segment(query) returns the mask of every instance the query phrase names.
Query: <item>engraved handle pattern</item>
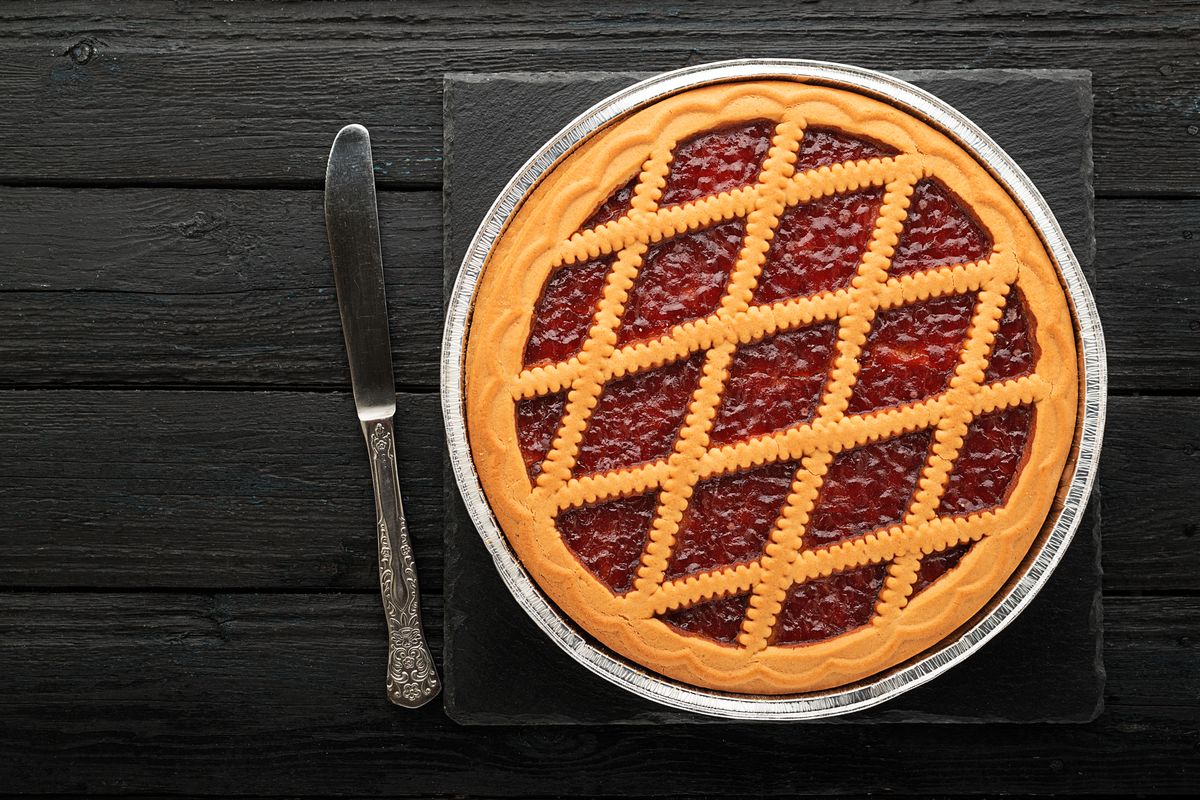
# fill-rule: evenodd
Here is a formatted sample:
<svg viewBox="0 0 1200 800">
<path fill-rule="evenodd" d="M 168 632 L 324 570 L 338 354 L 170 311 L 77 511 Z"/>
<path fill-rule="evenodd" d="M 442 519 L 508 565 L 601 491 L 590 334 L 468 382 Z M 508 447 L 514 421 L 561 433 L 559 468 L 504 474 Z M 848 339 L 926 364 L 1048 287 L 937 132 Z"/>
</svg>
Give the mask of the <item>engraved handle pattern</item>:
<svg viewBox="0 0 1200 800">
<path fill-rule="evenodd" d="M 391 703 L 410 708 L 420 707 L 435 697 L 440 690 L 440 683 L 421 625 L 418 585 L 413 554 L 402 505 L 397 473 L 392 420 L 362 422 L 362 427 L 369 446 L 376 503 L 380 586 L 389 636 L 387 695 Z"/>
</svg>

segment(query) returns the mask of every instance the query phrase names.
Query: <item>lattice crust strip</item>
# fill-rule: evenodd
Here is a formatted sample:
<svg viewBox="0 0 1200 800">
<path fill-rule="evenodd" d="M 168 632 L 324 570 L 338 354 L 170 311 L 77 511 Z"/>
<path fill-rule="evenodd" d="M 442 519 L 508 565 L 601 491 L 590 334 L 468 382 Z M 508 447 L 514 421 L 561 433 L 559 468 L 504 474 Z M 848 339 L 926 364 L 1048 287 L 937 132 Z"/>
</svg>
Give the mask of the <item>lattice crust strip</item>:
<svg viewBox="0 0 1200 800">
<path fill-rule="evenodd" d="M 532 491 L 534 511 L 551 520 L 561 509 L 658 489 L 658 506 L 633 587 L 621 600 L 631 614 L 644 618 L 712 598 L 750 592 L 751 597 L 738 643 L 752 652 L 768 646 L 783 603 L 792 585 L 867 564 L 890 564 L 871 624 L 888 625 L 908 602 L 922 555 L 983 538 L 995 523 L 996 511 L 946 519 L 935 516 L 970 423 L 978 415 L 1044 399 L 1051 387 L 1037 375 L 985 384 L 990 348 L 1018 269 L 1014 254 L 997 248 L 984 260 L 937 268 L 896 278 L 888 273 L 916 183 L 934 172 L 923 156 L 911 154 L 832 165 L 798 173 L 793 170 L 806 122 L 792 110 L 779 122 L 756 184 L 676 206 L 659 208 L 674 145 L 656 149 L 645 162 L 636 183 L 630 211 L 622 217 L 571 236 L 554 253 L 557 266 L 615 253 L 592 325 L 577 357 L 524 370 L 510 384 L 514 400 L 567 390 L 564 417 Z M 710 449 L 709 435 L 737 347 L 796 327 L 837 320 L 837 351 L 820 404 L 810 423 Z M 861 415 L 846 414 L 860 367 L 860 357 L 878 312 L 934 297 L 975 292 L 979 295 L 955 371 L 946 392 L 915 403 Z M 867 187 L 885 188 L 868 247 L 848 288 L 766 305 L 750 305 L 779 218 L 789 206 Z M 696 483 L 707 478 L 777 461 L 801 461 L 781 513 L 759 560 L 672 581 L 664 579 L 679 526 Z M 573 478 L 572 472 L 584 430 L 606 382 L 704 351 L 702 373 L 673 450 L 667 458 L 633 468 Z M 716 313 L 678 326 L 655 340 L 616 347 L 627 296 L 651 243 L 734 218 L 746 219 L 743 245 Z M 910 506 L 900 524 L 824 548 L 806 549 L 804 533 L 831 461 L 838 452 L 925 427 L 933 429 L 933 442 Z"/>
</svg>

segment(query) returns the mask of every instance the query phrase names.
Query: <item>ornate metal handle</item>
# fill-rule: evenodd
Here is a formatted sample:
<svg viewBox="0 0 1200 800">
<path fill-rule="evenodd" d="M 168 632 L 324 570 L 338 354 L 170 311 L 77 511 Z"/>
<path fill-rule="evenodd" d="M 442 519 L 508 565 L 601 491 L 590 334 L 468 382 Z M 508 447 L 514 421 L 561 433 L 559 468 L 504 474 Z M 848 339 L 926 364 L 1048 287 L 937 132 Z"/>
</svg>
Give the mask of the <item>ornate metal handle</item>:
<svg viewBox="0 0 1200 800">
<path fill-rule="evenodd" d="M 421 625 L 418 585 L 412 549 L 403 510 L 397 474 L 392 419 L 362 421 L 362 428 L 369 448 L 376 505 L 380 586 L 389 635 L 387 694 L 391 703 L 410 708 L 421 707 L 440 692 L 440 683 Z"/>
</svg>

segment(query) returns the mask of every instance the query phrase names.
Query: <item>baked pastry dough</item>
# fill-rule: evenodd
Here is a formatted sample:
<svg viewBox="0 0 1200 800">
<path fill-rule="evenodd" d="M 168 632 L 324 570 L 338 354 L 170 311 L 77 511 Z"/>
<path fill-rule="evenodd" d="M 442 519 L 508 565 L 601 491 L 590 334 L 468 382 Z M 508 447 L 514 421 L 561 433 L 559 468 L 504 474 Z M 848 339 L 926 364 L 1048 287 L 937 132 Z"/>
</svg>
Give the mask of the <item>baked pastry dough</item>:
<svg viewBox="0 0 1200 800">
<path fill-rule="evenodd" d="M 881 101 L 848 91 L 790 81 L 745 81 L 683 91 L 600 128 L 548 171 L 510 217 L 479 278 L 466 352 L 465 393 L 471 455 L 498 523 L 532 578 L 577 625 L 618 654 L 676 680 L 714 689 L 759 695 L 816 691 L 864 680 L 940 643 L 995 596 L 1029 551 L 1053 504 L 1074 434 L 1078 384 L 1072 319 L 1054 264 L 1018 205 L 969 152 L 921 120 Z"/>
</svg>

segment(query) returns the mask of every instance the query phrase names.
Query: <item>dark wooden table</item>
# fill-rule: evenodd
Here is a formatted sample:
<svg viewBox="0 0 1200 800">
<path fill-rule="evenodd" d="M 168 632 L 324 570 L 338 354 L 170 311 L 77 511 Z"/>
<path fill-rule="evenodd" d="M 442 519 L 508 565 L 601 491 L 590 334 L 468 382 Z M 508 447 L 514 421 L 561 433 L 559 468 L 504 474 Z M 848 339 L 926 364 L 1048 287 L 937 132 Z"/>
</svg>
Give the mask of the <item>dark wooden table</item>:
<svg viewBox="0 0 1200 800">
<path fill-rule="evenodd" d="M 0 5 L 0 793 L 190 795 L 704 795 L 1155 792 L 1196 789 L 1200 767 L 1200 309 L 1200 7 L 1193 3 L 940 3 L 740 2 L 704 5 L 639 1 L 543 6 L 335 4 L 11 3 Z M 440 338 L 442 77 L 448 71 L 662 69 L 747 54 L 822 58 L 884 68 L 1069 67 L 1093 71 L 1098 300 L 1109 340 L 1111 400 L 1103 466 L 1106 712 L 1089 725 L 857 725 L 459 728 L 435 706 L 411 713 L 388 706 L 382 694 L 383 626 L 377 597 L 369 476 L 353 413 L 322 223 L 320 183 L 329 142 L 341 123 L 358 120 L 373 129 L 400 398 L 402 471 L 434 647 L 440 655 L 442 482 L 436 358 Z"/>
</svg>

